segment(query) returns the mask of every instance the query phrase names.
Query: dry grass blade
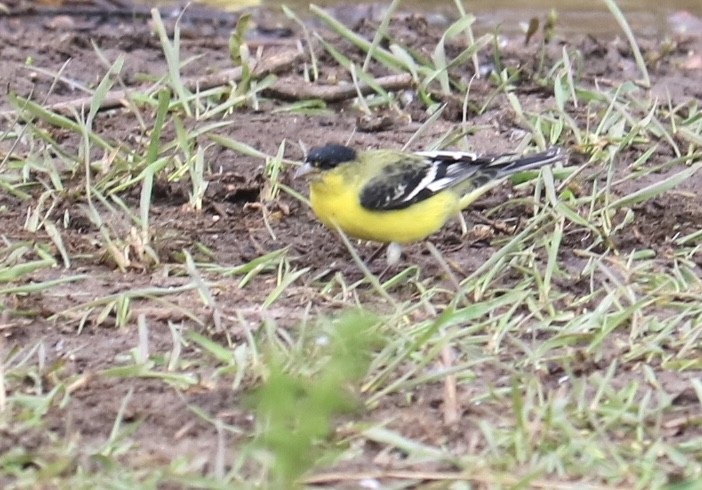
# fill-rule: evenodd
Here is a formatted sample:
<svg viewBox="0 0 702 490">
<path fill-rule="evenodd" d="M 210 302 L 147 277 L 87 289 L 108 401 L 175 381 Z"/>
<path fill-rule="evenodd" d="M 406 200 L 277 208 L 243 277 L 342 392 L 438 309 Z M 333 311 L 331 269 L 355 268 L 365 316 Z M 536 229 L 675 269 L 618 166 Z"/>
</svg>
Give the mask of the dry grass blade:
<svg viewBox="0 0 702 490">
<path fill-rule="evenodd" d="M 350 473 L 339 472 L 321 474 L 304 478 L 303 483 L 311 485 L 349 481 L 372 480 L 404 480 L 416 482 L 460 481 L 499 485 L 507 485 L 526 484 L 531 488 L 554 490 L 631 490 L 631 487 L 615 486 L 603 486 L 579 482 L 561 482 L 554 480 L 527 479 L 527 481 L 514 477 L 502 475 L 471 472 L 453 472 L 409 471 L 389 471 L 365 471 Z"/>
<path fill-rule="evenodd" d="M 642 188 L 609 204 L 609 208 L 614 209 L 631 206 L 638 203 L 649 200 L 671 190 L 683 182 L 687 181 L 699 171 L 702 167 L 702 161 L 699 161 L 688 168 L 666 178 Z"/>
<path fill-rule="evenodd" d="M 621 10 L 615 0 L 603 0 L 605 4 L 612 14 L 615 19 L 623 30 L 631 48 L 638 68 L 642 76 L 642 82 L 645 87 L 650 87 L 651 83 L 646 63 L 630 26 Z"/>
</svg>

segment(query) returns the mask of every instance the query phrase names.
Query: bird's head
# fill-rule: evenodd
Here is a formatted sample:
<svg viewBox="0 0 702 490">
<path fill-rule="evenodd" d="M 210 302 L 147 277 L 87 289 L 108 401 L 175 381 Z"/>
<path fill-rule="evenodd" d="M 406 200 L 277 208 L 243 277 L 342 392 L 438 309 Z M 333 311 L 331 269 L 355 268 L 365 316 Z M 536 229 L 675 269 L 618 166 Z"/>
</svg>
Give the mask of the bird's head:
<svg viewBox="0 0 702 490">
<path fill-rule="evenodd" d="M 304 165 L 297 170 L 294 176 L 296 178 L 309 174 L 333 169 L 340 164 L 352 161 L 356 158 L 357 154 L 354 149 L 343 145 L 333 144 L 329 144 L 324 146 L 312 148 L 307 155 L 305 161 Z"/>
</svg>

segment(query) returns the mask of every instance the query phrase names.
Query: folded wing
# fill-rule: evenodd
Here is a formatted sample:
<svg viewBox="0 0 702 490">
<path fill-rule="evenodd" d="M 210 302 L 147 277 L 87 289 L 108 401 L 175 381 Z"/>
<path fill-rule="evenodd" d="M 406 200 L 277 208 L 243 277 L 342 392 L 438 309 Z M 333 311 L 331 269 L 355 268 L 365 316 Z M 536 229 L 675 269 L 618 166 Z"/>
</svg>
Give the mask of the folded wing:
<svg viewBox="0 0 702 490">
<path fill-rule="evenodd" d="M 487 185 L 492 181 L 497 182 L 514 173 L 537 168 L 552 163 L 563 160 L 566 155 L 561 148 L 552 148 L 546 151 L 522 157 L 514 154 L 479 156 L 471 153 L 444 151 L 429 151 L 412 154 L 402 154 L 395 164 L 385 166 L 378 175 L 370 180 L 362 190 L 360 200 L 363 207 L 370 210 L 385 211 L 402 209 L 428 198 L 443 190 L 461 185 L 464 193 Z"/>
</svg>

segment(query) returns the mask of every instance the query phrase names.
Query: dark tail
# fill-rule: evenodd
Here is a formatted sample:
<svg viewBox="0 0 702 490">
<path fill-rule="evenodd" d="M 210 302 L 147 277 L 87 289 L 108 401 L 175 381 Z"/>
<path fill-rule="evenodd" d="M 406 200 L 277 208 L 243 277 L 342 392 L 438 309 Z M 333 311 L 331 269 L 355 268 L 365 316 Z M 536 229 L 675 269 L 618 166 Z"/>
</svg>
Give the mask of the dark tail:
<svg viewBox="0 0 702 490">
<path fill-rule="evenodd" d="M 480 162 L 481 166 L 467 181 L 468 185 L 463 194 L 459 203 L 459 208 L 463 209 L 474 201 L 487 191 L 497 185 L 506 177 L 518 172 L 537 169 L 545 165 L 568 160 L 567 152 L 560 147 L 553 147 L 543 152 L 531 154 L 527 156 L 521 156 L 514 154 L 501 155 L 493 158 L 484 156 L 485 162 Z"/>
<path fill-rule="evenodd" d="M 558 162 L 565 162 L 568 157 L 567 151 L 559 147 L 553 147 L 543 152 L 535 153 L 525 156 L 519 156 L 514 154 L 499 156 L 492 162 L 485 167 L 485 170 L 492 169 L 496 169 L 495 177 L 499 179 L 513 174 L 519 172 L 536 169 L 546 165 Z"/>
</svg>

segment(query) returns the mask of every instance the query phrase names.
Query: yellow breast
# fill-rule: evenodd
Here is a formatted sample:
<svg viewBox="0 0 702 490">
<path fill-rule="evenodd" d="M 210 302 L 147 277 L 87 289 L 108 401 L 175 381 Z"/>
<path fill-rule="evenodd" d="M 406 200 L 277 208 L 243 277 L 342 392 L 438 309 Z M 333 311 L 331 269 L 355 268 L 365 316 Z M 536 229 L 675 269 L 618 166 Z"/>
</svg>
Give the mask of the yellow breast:
<svg viewBox="0 0 702 490">
<path fill-rule="evenodd" d="M 450 191 L 438 194 L 404 209 L 387 211 L 369 211 L 361 206 L 357 186 L 336 175 L 325 175 L 323 179 L 312 182 L 310 186 L 310 198 L 312 209 L 321 222 L 331 229 L 339 228 L 351 237 L 379 242 L 390 242 L 405 243 L 422 240 L 440 229 L 450 217 L 458 212 L 458 196 Z"/>
</svg>

